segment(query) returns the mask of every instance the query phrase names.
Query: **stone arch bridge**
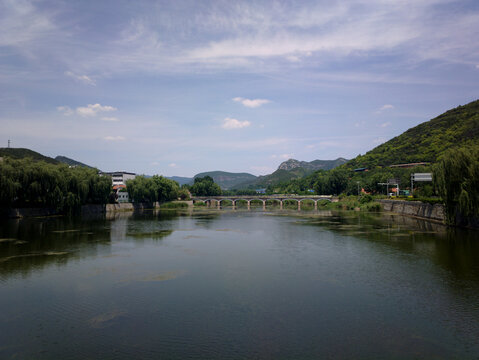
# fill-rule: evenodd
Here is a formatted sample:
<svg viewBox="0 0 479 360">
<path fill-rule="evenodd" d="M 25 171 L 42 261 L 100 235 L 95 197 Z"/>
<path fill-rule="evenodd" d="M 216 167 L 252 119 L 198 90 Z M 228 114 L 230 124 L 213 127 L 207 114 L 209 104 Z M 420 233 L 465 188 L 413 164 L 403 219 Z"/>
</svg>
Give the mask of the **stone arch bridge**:
<svg viewBox="0 0 479 360">
<path fill-rule="evenodd" d="M 207 204 L 207 206 L 216 206 L 217 208 L 221 208 L 221 203 L 226 200 L 231 201 L 233 209 L 236 207 L 236 202 L 242 200 L 247 202 L 247 208 L 251 209 L 251 201 L 256 200 L 262 201 L 263 205 L 263 209 L 266 209 L 266 202 L 270 200 L 279 202 L 280 209 L 283 209 L 283 202 L 287 200 L 292 200 L 297 202 L 298 206 L 298 210 L 301 210 L 301 202 L 305 200 L 310 200 L 314 202 L 314 209 L 317 210 L 317 203 L 321 200 L 325 200 L 333 202 L 337 202 L 338 198 L 331 195 L 284 195 L 279 194 L 275 195 L 249 195 L 227 196 L 193 196 L 192 198 L 193 202 L 203 202 Z"/>
</svg>

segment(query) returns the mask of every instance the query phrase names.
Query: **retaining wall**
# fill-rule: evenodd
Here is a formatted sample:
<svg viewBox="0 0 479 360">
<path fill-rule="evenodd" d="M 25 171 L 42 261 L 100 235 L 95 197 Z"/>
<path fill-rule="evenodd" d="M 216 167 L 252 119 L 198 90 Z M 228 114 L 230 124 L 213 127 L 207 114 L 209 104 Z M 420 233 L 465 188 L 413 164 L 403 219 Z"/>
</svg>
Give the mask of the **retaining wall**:
<svg viewBox="0 0 479 360">
<path fill-rule="evenodd" d="M 444 223 L 445 221 L 445 212 L 444 205 L 440 204 L 434 204 L 434 205 L 417 201 L 386 200 L 378 200 L 381 204 L 384 210 L 410 216 L 412 216 L 441 222 Z"/>
</svg>

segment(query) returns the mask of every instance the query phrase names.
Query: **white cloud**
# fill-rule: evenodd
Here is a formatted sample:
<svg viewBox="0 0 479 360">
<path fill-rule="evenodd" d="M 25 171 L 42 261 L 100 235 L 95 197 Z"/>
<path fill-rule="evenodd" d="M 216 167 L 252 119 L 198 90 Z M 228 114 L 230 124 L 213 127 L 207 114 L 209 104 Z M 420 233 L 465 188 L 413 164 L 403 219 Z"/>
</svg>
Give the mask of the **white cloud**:
<svg viewBox="0 0 479 360">
<path fill-rule="evenodd" d="M 390 126 L 391 124 L 391 122 L 385 122 L 381 124 L 380 123 L 380 127 L 384 128 Z"/>
<path fill-rule="evenodd" d="M 264 104 L 266 104 L 270 102 L 270 100 L 264 99 L 248 99 L 240 97 L 236 97 L 232 99 L 232 100 L 236 102 L 240 102 L 242 104 L 246 107 L 253 108 L 259 107 Z"/>
<path fill-rule="evenodd" d="M 90 77 L 86 75 L 77 75 L 70 71 L 66 71 L 68 72 L 65 72 L 65 75 L 85 84 L 89 85 L 96 86 L 96 82 Z"/>
<path fill-rule="evenodd" d="M 171 163 L 167 166 L 174 168 L 178 166 L 177 165 L 176 163 Z"/>
<path fill-rule="evenodd" d="M 74 113 L 72 109 L 70 107 L 66 106 L 58 106 L 56 110 L 63 113 L 63 115 L 68 116 L 72 115 Z"/>
<path fill-rule="evenodd" d="M 394 109 L 395 107 L 393 105 L 389 104 L 386 104 L 384 105 L 377 110 L 376 113 L 379 114 L 385 111 Z"/>
<path fill-rule="evenodd" d="M 294 157 L 294 154 L 280 154 L 278 155 L 272 155 L 271 157 L 274 159 L 281 159 L 286 160 L 290 159 Z"/>
<path fill-rule="evenodd" d="M 101 120 L 111 122 L 115 122 L 119 121 L 119 119 L 115 117 L 102 117 Z"/>
<path fill-rule="evenodd" d="M 98 112 L 108 112 L 115 111 L 118 109 L 117 108 L 110 106 L 103 106 L 97 103 L 98 104 L 89 104 L 85 107 L 79 107 L 75 110 L 79 115 L 88 117 L 92 116 L 96 116 Z"/>
<path fill-rule="evenodd" d="M 222 128 L 230 130 L 231 129 L 239 129 L 241 128 L 248 127 L 252 124 L 249 121 L 245 120 L 246 121 L 241 121 L 236 119 L 227 117 L 227 118 L 224 119 L 222 126 Z"/>
<path fill-rule="evenodd" d="M 111 141 L 121 141 L 125 140 L 125 137 L 121 136 L 107 136 L 103 138 L 104 140 Z"/>
</svg>

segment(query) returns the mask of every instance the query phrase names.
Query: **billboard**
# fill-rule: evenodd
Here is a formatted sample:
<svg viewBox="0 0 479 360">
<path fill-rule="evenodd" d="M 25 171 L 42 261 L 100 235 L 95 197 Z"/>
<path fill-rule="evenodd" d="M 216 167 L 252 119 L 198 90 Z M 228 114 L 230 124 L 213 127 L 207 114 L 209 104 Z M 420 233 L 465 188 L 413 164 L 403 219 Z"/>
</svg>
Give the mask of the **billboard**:
<svg viewBox="0 0 479 360">
<path fill-rule="evenodd" d="M 432 182 L 432 173 L 415 173 L 411 174 L 411 179 L 416 182 Z"/>
<path fill-rule="evenodd" d="M 388 185 L 396 185 L 400 184 L 400 179 L 396 178 L 398 179 L 391 178 L 393 179 L 388 179 Z"/>
</svg>

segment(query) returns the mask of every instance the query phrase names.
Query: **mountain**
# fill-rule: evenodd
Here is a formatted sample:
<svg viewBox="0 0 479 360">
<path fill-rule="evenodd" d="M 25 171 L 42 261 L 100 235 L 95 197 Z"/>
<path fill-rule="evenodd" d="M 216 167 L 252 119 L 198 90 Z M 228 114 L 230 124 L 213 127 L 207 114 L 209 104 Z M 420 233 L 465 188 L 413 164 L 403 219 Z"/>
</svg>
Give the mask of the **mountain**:
<svg viewBox="0 0 479 360">
<path fill-rule="evenodd" d="M 258 177 L 248 173 L 233 173 L 221 171 L 212 171 L 200 173 L 194 176 L 194 178 L 208 176 L 212 177 L 215 183 L 217 183 L 221 188 L 225 190 L 235 188 L 239 184 L 250 181 L 254 180 Z"/>
<path fill-rule="evenodd" d="M 9 157 L 15 159 L 31 158 L 35 161 L 42 161 L 53 164 L 58 164 L 58 161 L 50 157 L 45 156 L 39 153 L 29 149 L 23 148 L 0 148 L 0 157 Z"/>
<path fill-rule="evenodd" d="M 186 184 L 192 184 L 194 180 L 194 178 L 187 177 L 173 176 L 171 177 L 166 177 L 169 179 L 176 181 L 180 186 Z"/>
<path fill-rule="evenodd" d="M 314 171 L 312 170 L 306 169 L 302 167 L 298 167 L 290 170 L 281 169 L 277 169 L 276 171 L 271 174 L 263 176 L 259 176 L 254 182 L 249 184 L 243 184 L 243 186 L 251 188 L 251 187 L 260 188 L 265 188 L 270 185 L 278 184 L 284 182 L 303 177 Z"/>
<path fill-rule="evenodd" d="M 449 149 L 455 147 L 474 144 L 479 146 L 479 99 L 468 104 L 457 107 L 446 112 L 433 119 L 416 126 L 408 130 L 402 134 L 378 146 L 370 151 L 351 160 L 345 166 L 348 168 L 359 168 L 363 167 L 372 168 L 378 166 L 386 166 L 394 164 L 420 162 L 435 162 L 439 156 Z"/>
<path fill-rule="evenodd" d="M 56 156 L 55 159 L 58 162 L 66 164 L 70 166 L 83 166 L 81 167 L 93 168 L 90 166 L 75 160 L 69 158 L 64 156 Z"/>
<path fill-rule="evenodd" d="M 290 159 L 280 164 L 277 170 L 271 174 L 258 177 L 249 181 L 238 184 L 236 188 L 240 189 L 253 188 L 264 188 L 270 185 L 273 185 L 289 181 L 295 179 L 303 177 L 317 170 L 329 170 L 344 164 L 349 160 L 342 158 L 338 158 L 335 160 L 316 160 L 309 162 L 303 161 L 299 161 L 295 159 Z"/>
<path fill-rule="evenodd" d="M 287 171 L 298 168 L 302 168 L 308 170 L 314 171 L 323 169 L 324 170 L 329 170 L 334 168 L 347 162 L 349 160 L 342 158 L 338 158 L 335 160 L 316 160 L 309 162 L 303 161 L 299 161 L 295 159 L 290 159 L 280 164 L 277 170 L 287 170 Z"/>
</svg>

